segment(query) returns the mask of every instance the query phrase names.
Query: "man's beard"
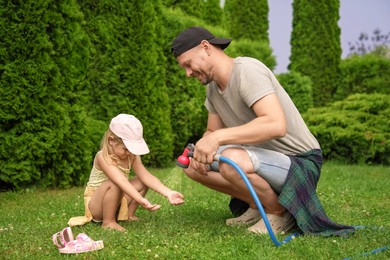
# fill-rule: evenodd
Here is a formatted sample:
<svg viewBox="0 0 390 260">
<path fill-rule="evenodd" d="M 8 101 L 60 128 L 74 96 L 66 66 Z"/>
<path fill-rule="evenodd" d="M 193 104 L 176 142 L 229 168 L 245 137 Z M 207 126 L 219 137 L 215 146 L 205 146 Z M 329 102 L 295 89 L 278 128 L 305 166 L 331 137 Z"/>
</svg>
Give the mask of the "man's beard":
<svg viewBox="0 0 390 260">
<path fill-rule="evenodd" d="M 206 85 L 210 83 L 213 80 L 204 73 L 197 72 L 195 76 L 199 81 L 202 85 Z M 203 77 L 198 77 L 201 76 Z"/>
<path fill-rule="evenodd" d="M 200 81 L 202 85 L 208 85 L 212 80 L 210 78 L 206 77 L 205 79 Z"/>
</svg>

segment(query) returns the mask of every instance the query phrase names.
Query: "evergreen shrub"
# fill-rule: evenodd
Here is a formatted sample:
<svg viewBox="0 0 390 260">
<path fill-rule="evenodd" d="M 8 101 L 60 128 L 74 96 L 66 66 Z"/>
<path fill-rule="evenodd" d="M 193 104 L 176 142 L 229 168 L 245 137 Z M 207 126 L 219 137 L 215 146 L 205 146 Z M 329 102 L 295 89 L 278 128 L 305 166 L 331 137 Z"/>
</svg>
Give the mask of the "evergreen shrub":
<svg viewBox="0 0 390 260">
<path fill-rule="evenodd" d="M 5 51 L 0 51 L 0 93 L 2 97 L 0 105 L 0 182 L 2 189 L 17 189 L 36 184 L 46 187 L 51 186 L 65 187 L 73 185 L 79 185 L 85 181 L 82 174 L 89 170 L 91 158 L 89 138 L 89 131 L 85 123 L 86 115 L 82 105 L 84 102 L 82 93 L 84 76 L 88 63 L 85 57 L 89 56 L 89 42 L 88 37 L 81 27 L 82 15 L 75 1 L 62 1 L 39 0 L 23 2 L 3 2 L 0 8 L 1 12 L 0 49 Z"/>
<path fill-rule="evenodd" d="M 276 67 L 276 58 L 272 53 L 272 49 L 267 41 L 255 41 L 247 39 L 239 39 L 237 40 L 233 39 L 228 48 L 225 49 L 225 53 L 232 57 L 236 57 L 241 56 L 251 57 L 259 60 L 272 70 Z"/>
<path fill-rule="evenodd" d="M 304 112 L 313 107 L 312 82 L 308 76 L 304 76 L 297 72 L 291 71 L 291 72 L 279 74 L 277 76 L 278 80 L 283 87 L 289 95 L 300 112 Z"/>
<path fill-rule="evenodd" d="M 296 71 L 306 76 L 309 76 L 313 85 L 313 94 L 314 106 L 319 107 L 323 106 L 333 101 L 333 96 L 336 91 L 339 84 L 340 68 L 340 58 L 342 53 L 340 41 L 340 28 L 338 24 L 339 18 L 340 0 L 315 1 L 303 0 L 294 0 L 292 4 L 293 6 L 293 16 L 291 37 L 290 42 L 291 48 L 290 63 L 288 67 L 290 71 Z"/>
<path fill-rule="evenodd" d="M 164 23 L 169 30 L 164 30 L 161 37 L 166 41 L 162 44 L 164 55 L 167 59 L 166 66 L 166 83 L 168 91 L 169 101 L 171 110 L 170 111 L 174 147 L 173 152 L 174 159 L 181 153 L 188 142 L 196 142 L 203 134 L 206 128 L 207 120 L 207 111 L 204 106 L 205 96 L 205 86 L 202 86 L 196 78 L 188 78 L 185 73 L 184 69 L 181 68 L 172 54 L 171 49 L 173 39 L 184 29 L 193 26 L 202 26 L 210 30 L 212 33 L 217 34 L 213 28 L 207 26 L 204 21 L 186 15 L 179 10 L 173 10 L 167 7 L 164 11 Z"/>
<path fill-rule="evenodd" d="M 89 32 L 92 44 L 93 53 L 87 75 L 88 89 L 88 109 L 94 119 L 108 122 L 119 113 L 133 114 L 142 122 L 144 129 L 144 137 L 150 149 L 150 153 L 142 157 L 144 165 L 151 167 L 161 167 L 170 164 L 172 160 L 173 140 L 170 118 L 170 105 L 166 81 L 165 69 L 166 59 L 161 47 L 164 43 L 164 24 L 161 20 L 162 8 L 160 1 L 149 0 L 145 1 L 128 0 L 124 1 L 99 1 L 88 0 L 80 2 L 86 21 L 85 30 Z"/>
<path fill-rule="evenodd" d="M 269 39 L 268 35 L 269 23 L 268 17 L 269 9 L 267 0 L 226 0 L 224 3 L 224 21 L 223 25 L 229 32 L 231 37 L 236 40 L 241 39 L 248 39 L 254 42 L 266 42 L 269 46 Z"/>
<path fill-rule="evenodd" d="M 354 55 L 342 60 L 341 65 L 341 83 L 338 88 L 335 98 L 340 100 L 345 98 L 349 95 L 356 93 L 377 93 L 390 94 L 390 59 L 376 54 L 367 54 L 362 56 Z"/>
<path fill-rule="evenodd" d="M 313 134 L 317 137 L 321 145 L 323 153 L 325 159 L 334 159 L 351 163 L 356 163 L 379 164 L 390 165 L 390 123 L 390 95 L 382 94 L 355 94 L 342 101 L 337 101 L 326 107 L 316 108 L 309 109 L 303 116 Z"/>
</svg>

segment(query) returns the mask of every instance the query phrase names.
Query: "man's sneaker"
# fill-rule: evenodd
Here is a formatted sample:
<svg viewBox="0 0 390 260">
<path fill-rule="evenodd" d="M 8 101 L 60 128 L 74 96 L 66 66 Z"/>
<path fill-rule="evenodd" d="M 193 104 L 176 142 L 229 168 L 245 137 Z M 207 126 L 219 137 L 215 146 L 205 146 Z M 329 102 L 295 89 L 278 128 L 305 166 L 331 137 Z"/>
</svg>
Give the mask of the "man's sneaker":
<svg viewBox="0 0 390 260">
<path fill-rule="evenodd" d="M 289 231 L 292 227 L 293 228 L 296 222 L 294 217 L 286 210 L 283 216 L 279 216 L 272 214 L 266 214 L 269 222 L 274 233 L 276 234 Z M 265 224 L 263 219 L 262 218 L 259 222 L 247 229 L 253 233 L 264 234 L 268 234 L 268 231 Z"/>
<path fill-rule="evenodd" d="M 240 216 L 235 218 L 231 218 L 226 220 L 226 225 L 234 226 L 235 225 L 244 225 L 251 224 L 257 222 L 261 219 L 261 216 L 258 210 L 256 209 L 248 208 L 248 210 Z"/>
</svg>

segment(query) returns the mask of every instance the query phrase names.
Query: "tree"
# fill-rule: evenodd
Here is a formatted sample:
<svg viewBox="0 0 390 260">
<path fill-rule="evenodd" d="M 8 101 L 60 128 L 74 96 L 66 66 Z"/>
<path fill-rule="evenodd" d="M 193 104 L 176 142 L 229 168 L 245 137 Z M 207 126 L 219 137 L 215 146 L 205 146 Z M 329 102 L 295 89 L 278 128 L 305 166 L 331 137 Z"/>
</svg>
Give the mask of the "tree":
<svg viewBox="0 0 390 260">
<path fill-rule="evenodd" d="M 224 23 L 231 36 L 235 39 L 239 39 L 243 38 L 252 40 L 257 41 L 264 41 L 269 43 L 268 28 L 269 30 L 268 13 L 269 9 L 267 0 L 225 0 L 224 10 L 225 14 Z"/>
<path fill-rule="evenodd" d="M 294 0 L 293 5 L 293 28 L 290 41 L 291 45 L 291 52 L 289 68 L 290 70 L 299 72 L 303 75 L 309 76 L 313 84 L 313 98 L 315 106 L 320 106 L 330 102 L 339 82 L 339 76 L 341 58 L 340 29 L 338 25 L 339 15 L 339 0 L 321 0 L 317 1 L 301 0 Z"/>
<path fill-rule="evenodd" d="M 87 68 L 90 44 L 89 39 L 82 27 L 83 17 L 75 1 L 38 0 L 25 2 L 15 1 L 2 1 L 0 8 L 0 39 L 0 93 L 2 97 L 0 104 L 0 181 L 1 187 L 16 188 L 38 183 L 44 186 L 60 186 L 79 185 L 85 182 L 82 173 L 88 172 L 91 160 L 90 145 L 88 141 L 89 129 L 86 124 L 85 111 L 82 104 L 86 102 L 82 96 L 84 76 Z"/>
<path fill-rule="evenodd" d="M 193 16 L 198 18 L 202 18 L 203 14 L 204 0 L 162 0 L 165 5 L 168 6 L 175 8 L 179 8 L 185 13 L 188 15 Z"/>
<path fill-rule="evenodd" d="M 143 157 L 144 163 L 150 166 L 162 166 L 169 163 L 173 148 L 172 133 L 170 122 L 170 114 L 166 113 L 170 108 L 165 81 L 165 65 L 166 59 L 162 51 L 164 26 L 161 20 L 161 1 L 147 0 L 143 1 L 133 0 L 118 1 L 114 0 L 97 2 L 93 0 L 85 0 L 81 6 L 86 18 L 86 29 L 89 33 L 92 41 L 94 54 L 91 58 L 91 62 L 88 73 L 89 109 L 93 118 L 105 121 L 108 125 L 110 119 L 120 113 L 134 114 L 142 122 L 144 129 L 144 137 L 150 148 L 151 153 Z"/>
<path fill-rule="evenodd" d="M 204 10 L 202 14 L 202 18 L 208 23 L 215 26 L 221 24 L 223 15 L 223 11 L 220 5 L 220 1 L 218 0 L 205 0 L 203 7 Z"/>
</svg>

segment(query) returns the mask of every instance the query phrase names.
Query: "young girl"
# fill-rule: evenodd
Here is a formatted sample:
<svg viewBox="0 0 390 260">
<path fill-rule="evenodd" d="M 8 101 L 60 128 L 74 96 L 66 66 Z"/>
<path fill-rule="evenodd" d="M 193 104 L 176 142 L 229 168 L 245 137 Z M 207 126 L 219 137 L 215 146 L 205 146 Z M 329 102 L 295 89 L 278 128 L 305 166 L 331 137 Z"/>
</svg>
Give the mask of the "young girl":
<svg viewBox="0 0 390 260">
<path fill-rule="evenodd" d="M 69 226 L 81 225 L 92 220 L 96 222 L 102 222 L 102 227 L 124 231 L 125 229 L 117 223 L 117 220 L 137 220 L 135 213 L 139 205 L 151 211 L 159 210 L 160 205 L 152 204 L 144 197 L 148 190 L 150 188 L 168 198 L 169 202 L 174 205 L 179 205 L 184 203 L 183 195 L 176 191 L 171 190 L 163 184 L 144 167 L 140 155 L 149 153 L 149 149 L 143 138 L 143 130 L 141 122 L 134 115 L 120 114 L 111 120 L 109 127 L 104 136 L 101 143 L 101 150 L 96 154 L 88 183 L 84 194 L 85 216 L 72 218 L 68 221 Z M 132 167 L 136 176 L 129 180 L 128 176 Z"/>
</svg>

